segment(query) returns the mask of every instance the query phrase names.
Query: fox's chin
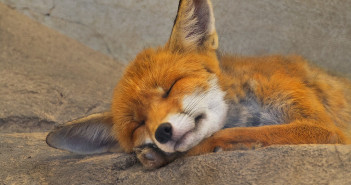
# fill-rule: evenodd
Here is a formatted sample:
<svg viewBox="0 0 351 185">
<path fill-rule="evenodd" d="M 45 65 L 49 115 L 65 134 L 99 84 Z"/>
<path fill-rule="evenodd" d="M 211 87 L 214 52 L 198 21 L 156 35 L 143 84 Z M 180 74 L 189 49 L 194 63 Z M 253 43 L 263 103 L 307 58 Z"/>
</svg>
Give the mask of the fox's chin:
<svg viewBox="0 0 351 185">
<path fill-rule="evenodd" d="M 165 144 L 159 144 L 158 142 L 158 148 L 164 152 L 169 153 L 181 152 L 185 152 L 189 150 L 198 144 L 204 139 L 205 139 L 211 135 L 203 135 L 203 133 L 201 133 L 195 132 L 199 129 L 196 127 L 195 128 L 188 131 L 183 134 L 179 139 L 170 141 Z"/>
<path fill-rule="evenodd" d="M 161 144 L 156 146 L 161 150 L 166 153 L 184 152 L 185 152 L 192 148 L 194 146 L 198 144 L 201 140 L 197 141 L 191 140 L 191 134 L 195 134 L 193 132 L 189 132 L 185 134 L 183 134 L 185 135 L 178 140 L 176 141 L 170 141 L 166 144 Z"/>
<path fill-rule="evenodd" d="M 204 139 L 208 137 L 197 138 L 197 133 L 192 131 L 190 131 L 186 133 L 178 140 L 176 141 L 170 141 L 166 144 L 163 144 L 157 145 L 159 149 L 166 153 L 185 152 L 189 150 L 198 144 Z"/>
<path fill-rule="evenodd" d="M 181 152 L 185 152 L 187 151 L 197 144 L 192 144 L 190 145 L 186 143 L 180 142 L 182 143 L 177 142 L 174 142 L 170 143 L 166 145 L 158 146 L 159 149 L 165 153 L 172 154 L 172 153 Z"/>
<path fill-rule="evenodd" d="M 166 144 L 160 144 L 162 145 L 157 144 L 157 147 L 162 151 L 166 153 L 174 153 L 178 151 L 175 150 L 176 142 L 174 141 L 170 141 Z"/>
<path fill-rule="evenodd" d="M 199 143 L 204 139 L 206 138 L 196 138 L 193 136 L 197 134 L 192 130 L 184 134 L 184 136 L 179 140 L 178 140 L 174 146 L 174 150 L 178 152 L 185 152 L 187 151 L 198 144 Z"/>
</svg>

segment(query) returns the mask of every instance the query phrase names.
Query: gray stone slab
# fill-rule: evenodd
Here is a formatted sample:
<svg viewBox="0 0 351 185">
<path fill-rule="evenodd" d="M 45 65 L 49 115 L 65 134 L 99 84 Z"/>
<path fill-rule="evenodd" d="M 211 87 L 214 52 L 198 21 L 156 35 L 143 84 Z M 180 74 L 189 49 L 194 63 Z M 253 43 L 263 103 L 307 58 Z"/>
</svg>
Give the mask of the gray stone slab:
<svg viewBox="0 0 351 185">
<path fill-rule="evenodd" d="M 249 1 L 241 0 L 212 0 L 213 2 L 220 43 L 220 50 L 226 53 L 232 53 L 240 55 L 296 54 L 301 55 L 325 68 L 345 74 L 351 77 L 351 25 L 351 0 L 338 1 L 322 0 L 253 0 Z M 101 0 L 97 1 L 91 0 L 51 0 L 47 1 L 39 0 L 0 0 L 5 3 L 38 21 L 63 33 L 95 49 L 111 56 L 120 61 L 127 63 L 144 47 L 157 46 L 164 44 L 168 38 L 177 9 L 178 1 L 174 0 L 145 0 L 141 1 L 119 0 Z"/>
<path fill-rule="evenodd" d="M 52 128 L 54 123 L 61 123 L 93 112 L 97 112 L 109 109 L 113 88 L 116 84 L 123 69 L 124 65 L 110 58 L 56 32 L 8 8 L 4 5 L 0 3 L 0 96 L 0 126 L 1 132 L 8 131 L 28 131 L 37 130 L 37 128 L 46 129 Z"/>
<path fill-rule="evenodd" d="M 0 184 L 339 184 L 351 184 L 350 176 L 351 172 L 351 147 L 347 145 L 321 145 L 277 146 L 249 151 L 241 151 L 223 152 L 194 157 L 179 159 L 167 166 L 153 171 L 145 171 L 131 154 L 110 154 L 81 156 L 48 147 L 45 142 L 46 131 L 63 122 L 95 112 L 101 111 L 109 108 L 113 88 L 121 74 L 124 65 L 38 23 L 0 3 Z M 50 5 L 37 6 L 38 11 Z M 347 69 L 348 63 L 344 63 L 342 68 Z M 107 5 L 110 1 L 98 1 Z M 27 3 L 32 1 L 17 1 L 23 3 Z M 135 6 L 129 3 L 124 6 Z M 167 8 L 162 11 L 166 12 Z"/>
<path fill-rule="evenodd" d="M 123 154 L 110 154 L 85 156 L 77 155 L 67 152 L 49 148 L 44 141 L 46 133 L 0 133 L 0 164 L 1 168 L 0 179 L 0 184 L 51 184 L 55 185 L 66 184 L 138 184 L 142 185 L 169 184 L 286 184 L 325 184 L 346 185 L 351 183 L 350 177 L 351 173 L 351 147 L 346 145 L 311 145 L 289 146 L 275 146 L 256 150 L 223 152 L 194 157 L 180 159 L 160 169 L 149 171 L 144 170 L 133 155 Z"/>
</svg>

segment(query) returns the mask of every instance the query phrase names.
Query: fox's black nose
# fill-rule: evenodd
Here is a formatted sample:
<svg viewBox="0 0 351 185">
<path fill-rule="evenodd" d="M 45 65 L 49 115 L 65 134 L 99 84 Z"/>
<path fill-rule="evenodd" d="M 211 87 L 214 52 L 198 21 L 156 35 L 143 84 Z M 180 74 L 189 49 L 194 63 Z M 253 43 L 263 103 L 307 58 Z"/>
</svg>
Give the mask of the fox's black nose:
<svg viewBox="0 0 351 185">
<path fill-rule="evenodd" d="M 163 144 L 169 142 L 167 141 L 171 140 L 172 136 L 172 125 L 169 123 L 162 123 L 157 129 L 155 135 L 156 140 L 161 143 Z"/>
</svg>

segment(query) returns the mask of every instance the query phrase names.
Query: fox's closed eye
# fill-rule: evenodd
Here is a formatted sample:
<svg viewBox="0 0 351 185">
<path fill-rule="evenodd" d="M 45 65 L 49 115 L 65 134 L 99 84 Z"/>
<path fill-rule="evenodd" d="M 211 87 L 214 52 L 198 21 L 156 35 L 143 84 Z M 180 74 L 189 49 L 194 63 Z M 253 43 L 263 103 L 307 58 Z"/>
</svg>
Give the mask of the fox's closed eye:
<svg viewBox="0 0 351 185">
<path fill-rule="evenodd" d="M 144 125 L 145 125 L 145 120 L 143 120 L 139 122 L 139 126 Z"/>
<path fill-rule="evenodd" d="M 180 79 L 180 78 L 174 81 L 174 82 L 167 91 L 168 92 L 164 93 L 162 97 L 165 98 L 167 98 L 169 95 L 171 91 L 174 86 Z"/>
</svg>

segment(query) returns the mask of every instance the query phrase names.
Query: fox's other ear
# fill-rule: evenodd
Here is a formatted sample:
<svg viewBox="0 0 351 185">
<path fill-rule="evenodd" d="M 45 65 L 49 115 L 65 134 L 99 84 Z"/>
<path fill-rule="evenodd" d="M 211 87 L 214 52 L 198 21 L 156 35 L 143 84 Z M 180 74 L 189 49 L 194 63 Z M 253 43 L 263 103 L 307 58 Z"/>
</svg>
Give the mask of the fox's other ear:
<svg viewBox="0 0 351 185">
<path fill-rule="evenodd" d="M 218 36 L 216 32 L 215 25 L 215 20 L 212 7 L 210 0 L 180 0 L 179 4 L 178 11 L 174 24 L 170 38 L 165 48 L 175 51 L 203 51 L 216 50 L 218 47 Z"/>
<path fill-rule="evenodd" d="M 120 152 L 122 151 L 115 137 L 112 132 L 112 127 L 113 125 L 111 113 L 107 112 L 105 113 L 93 114 L 87 117 L 72 121 L 60 126 L 53 131 L 48 134 L 46 140 L 47 144 L 52 147 L 56 148 L 70 151 L 76 153 L 83 154 L 87 154 L 102 153 L 111 151 L 116 152 Z"/>
</svg>

